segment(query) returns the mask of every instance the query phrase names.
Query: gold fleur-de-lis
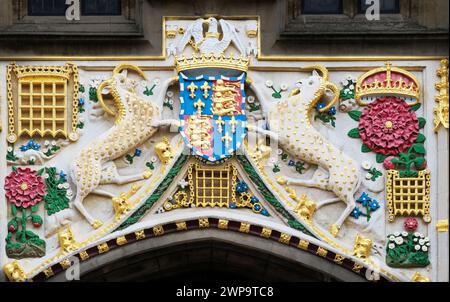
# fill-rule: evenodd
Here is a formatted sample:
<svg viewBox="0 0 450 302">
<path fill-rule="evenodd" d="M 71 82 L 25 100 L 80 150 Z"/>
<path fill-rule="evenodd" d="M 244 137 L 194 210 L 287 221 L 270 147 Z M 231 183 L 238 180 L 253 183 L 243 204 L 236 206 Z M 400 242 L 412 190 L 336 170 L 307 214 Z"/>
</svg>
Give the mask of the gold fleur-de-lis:
<svg viewBox="0 0 450 302">
<path fill-rule="evenodd" d="M 206 80 L 202 86 L 201 85 L 201 89 L 203 92 L 203 96 L 206 100 L 209 96 L 209 92 L 208 92 L 211 88 L 211 87 Z"/>
<path fill-rule="evenodd" d="M 202 99 L 198 99 L 194 104 L 194 107 L 197 109 L 197 113 L 200 115 L 202 112 L 202 108 L 206 107 L 205 106 L 205 103 L 200 100 Z"/>
<path fill-rule="evenodd" d="M 229 123 L 230 124 L 232 133 L 235 133 L 236 131 L 236 127 L 238 123 L 238 121 L 236 120 L 234 116 L 233 115 Z"/>
<path fill-rule="evenodd" d="M 190 92 L 190 95 L 189 95 L 191 99 L 194 99 L 195 97 L 195 91 L 199 88 L 193 83 L 195 82 L 191 82 L 189 86 L 187 86 L 187 88 Z"/>
<path fill-rule="evenodd" d="M 225 142 L 225 147 L 227 148 L 229 147 L 229 143 L 233 140 L 231 136 L 230 137 L 227 131 L 223 137 L 222 135 L 221 141 L 224 142 Z"/>
<path fill-rule="evenodd" d="M 221 116 L 218 116 L 220 117 L 216 120 L 217 130 L 219 134 L 221 134 L 223 130 L 222 126 L 226 123 L 222 120 Z"/>
</svg>

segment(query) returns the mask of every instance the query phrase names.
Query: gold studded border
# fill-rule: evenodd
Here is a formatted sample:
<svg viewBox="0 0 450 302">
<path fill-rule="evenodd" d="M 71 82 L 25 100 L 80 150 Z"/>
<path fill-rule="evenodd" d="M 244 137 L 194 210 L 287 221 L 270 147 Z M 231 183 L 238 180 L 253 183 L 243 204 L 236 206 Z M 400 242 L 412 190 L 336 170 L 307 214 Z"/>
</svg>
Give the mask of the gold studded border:
<svg viewBox="0 0 450 302">
<path fill-rule="evenodd" d="M 79 258 L 80 261 L 86 261 L 94 257 L 108 252 L 125 245 L 140 241 L 162 236 L 167 234 L 192 230 L 209 228 L 244 233 L 254 236 L 277 242 L 281 244 L 290 246 L 295 249 L 302 250 L 316 256 L 327 260 L 337 265 L 339 265 L 365 278 L 366 269 L 363 265 L 341 255 L 328 250 L 303 239 L 261 226 L 238 221 L 214 218 L 202 217 L 202 218 L 184 221 L 179 221 L 155 226 L 129 233 L 99 244 L 88 249 L 81 251 L 74 256 Z M 59 263 L 47 268 L 36 275 L 30 280 L 35 282 L 44 281 L 57 275 L 70 267 L 64 260 Z M 391 281 L 382 276 L 380 276 L 380 281 Z"/>
</svg>

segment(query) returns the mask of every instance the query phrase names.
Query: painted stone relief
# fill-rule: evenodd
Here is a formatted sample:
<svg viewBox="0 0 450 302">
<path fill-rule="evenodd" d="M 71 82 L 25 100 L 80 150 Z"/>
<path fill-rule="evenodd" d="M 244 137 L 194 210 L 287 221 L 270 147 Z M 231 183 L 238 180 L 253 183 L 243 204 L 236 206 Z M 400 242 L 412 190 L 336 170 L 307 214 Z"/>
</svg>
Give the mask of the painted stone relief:
<svg viewBox="0 0 450 302">
<path fill-rule="evenodd" d="M 11 281 L 44 280 L 54 276 L 55 266 L 70 268 L 69 257 L 74 255 L 83 261 L 138 240 L 150 239 L 170 232 L 216 227 L 223 231 L 236 231 L 287 244 L 300 253 L 307 252 L 347 268 L 369 280 L 405 281 L 431 279 L 439 260 L 430 251 L 436 248 L 435 211 L 438 196 L 432 194 L 439 159 L 433 151 L 437 141 L 426 122 L 433 110 L 429 100 L 430 90 L 423 82 L 438 82 L 438 122 L 448 128 L 448 89 L 447 94 L 447 125 L 445 118 L 445 92 L 442 87 L 449 78 L 445 63 L 421 62 L 431 68 L 440 68 L 436 75 L 425 74 L 415 63 L 372 61 L 330 61 L 311 64 L 299 61 L 265 61 L 258 47 L 260 38 L 258 18 L 220 20 L 211 17 L 197 20 L 169 18 L 165 22 L 164 60 L 132 62 L 105 61 L 102 69 L 88 61 L 70 63 L 60 62 L 50 67 L 39 61 L 25 64 L 0 62 L 7 72 L 7 81 L 0 86 L 8 101 L 2 109 L 9 116 L 4 128 L 5 166 L 1 179 L 6 197 L 0 208 L 8 216 L 0 231 L 7 256 L 2 263 L 4 272 Z"/>
</svg>

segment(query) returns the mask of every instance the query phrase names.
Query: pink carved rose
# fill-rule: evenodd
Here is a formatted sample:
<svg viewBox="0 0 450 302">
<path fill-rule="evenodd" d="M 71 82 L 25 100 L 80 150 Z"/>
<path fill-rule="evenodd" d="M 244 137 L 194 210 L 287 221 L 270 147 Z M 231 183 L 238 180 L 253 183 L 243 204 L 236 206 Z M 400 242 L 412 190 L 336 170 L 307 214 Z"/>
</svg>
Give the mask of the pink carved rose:
<svg viewBox="0 0 450 302">
<path fill-rule="evenodd" d="M 407 218 L 404 223 L 404 228 L 408 231 L 413 232 L 417 229 L 418 225 L 418 222 L 416 218 Z"/>
<path fill-rule="evenodd" d="M 401 152 L 403 152 L 413 144 L 417 137 L 419 132 L 419 124 L 418 119 L 414 111 L 410 110 L 409 105 L 404 101 L 395 97 L 383 97 L 368 105 L 362 112 L 359 123 L 359 132 L 362 140 L 374 152 L 386 155 L 396 155 Z"/>
<path fill-rule="evenodd" d="M 384 160 L 383 165 L 386 170 L 395 169 L 395 165 L 390 161 L 394 158 L 394 156 L 390 156 L 388 157 Z"/>
<path fill-rule="evenodd" d="M 45 193 L 45 187 L 43 179 L 38 174 L 37 176 L 37 171 L 34 171 L 28 168 L 23 169 L 19 167 L 17 170 L 10 173 L 5 179 L 5 183 L 6 197 L 9 202 L 14 204 L 19 207 L 27 208 L 41 202 Z"/>
</svg>

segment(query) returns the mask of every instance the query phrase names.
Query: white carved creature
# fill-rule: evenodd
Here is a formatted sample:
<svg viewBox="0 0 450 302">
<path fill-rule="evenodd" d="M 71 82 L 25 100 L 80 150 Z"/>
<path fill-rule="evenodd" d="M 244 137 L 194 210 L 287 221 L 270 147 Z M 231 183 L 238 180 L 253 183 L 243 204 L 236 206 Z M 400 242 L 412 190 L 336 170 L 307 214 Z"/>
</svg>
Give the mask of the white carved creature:
<svg viewBox="0 0 450 302">
<path fill-rule="evenodd" d="M 76 195 L 72 203 L 85 219 L 95 228 L 101 227 L 102 222 L 93 218 L 83 205 L 83 200 L 91 193 L 103 195 L 111 198 L 115 197 L 109 192 L 99 189 L 99 185 L 112 183 L 117 184 L 124 184 L 150 177 L 148 172 L 124 176 L 119 175 L 113 161 L 123 156 L 146 141 L 157 131 L 157 127 L 172 123 L 173 121 L 161 121 L 162 102 L 165 91 L 174 79 L 170 79 L 164 84 L 163 89 L 156 97 L 157 102 L 145 100 L 136 94 L 135 89 L 138 82 L 127 77 L 126 69 L 135 70 L 142 78 L 146 78 L 144 73 L 137 67 L 133 65 L 121 64 L 114 69 L 112 78 L 102 82 L 96 91 L 99 101 L 106 113 L 117 116 L 115 125 L 81 150 L 71 165 L 71 178 L 76 187 Z M 104 88 L 112 94 L 117 113 L 110 109 L 104 102 L 102 94 Z"/>
<path fill-rule="evenodd" d="M 301 80 L 297 84 L 299 88 L 287 98 L 276 102 L 270 102 L 261 94 L 261 90 L 254 86 L 253 89 L 257 94 L 271 131 L 255 128 L 259 132 L 264 133 L 277 140 L 283 149 L 299 160 L 318 166 L 312 178 L 308 179 L 286 178 L 287 184 L 318 188 L 331 191 L 335 194 L 336 198 L 325 200 L 318 203 L 317 208 L 327 204 L 341 200 L 346 203 L 346 207 L 338 219 L 330 228 L 331 235 L 336 236 L 341 226 L 356 205 L 354 195 L 360 185 L 361 180 L 357 162 L 333 145 L 311 125 L 312 111 L 316 104 L 328 89 L 332 90 L 335 95 L 334 100 L 321 110 L 326 112 L 337 100 L 338 88 L 327 81 L 327 72 L 324 68 L 316 66 L 314 68 L 321 69 L 324 74 L 323 78 L 314 70 L 312 76 Z"/>
<path fill-rule="evenodd" d="M 184 49 L 191 40 L 192 38 L 196 48 L 203 54 L 213 54 L 218 55 L 223 54 L 232 42 L 242 56 L 246 56 L 246 48 L 238 35 L 237 30 L 234 25 L 222 19 L 218 21 L 215 18 L 211 17 L 207 19 L 198 19 L 190 24 L 177 46 L 177 53 L 182 53 Z M 203 32 L 203 25 L 204 23 L 208 24 L 208 29 L 204 36 Z M 218 28 L 219 22 L 222 30 L 222 38 L 219 39 L 220 34 Z"/>
</svg>

